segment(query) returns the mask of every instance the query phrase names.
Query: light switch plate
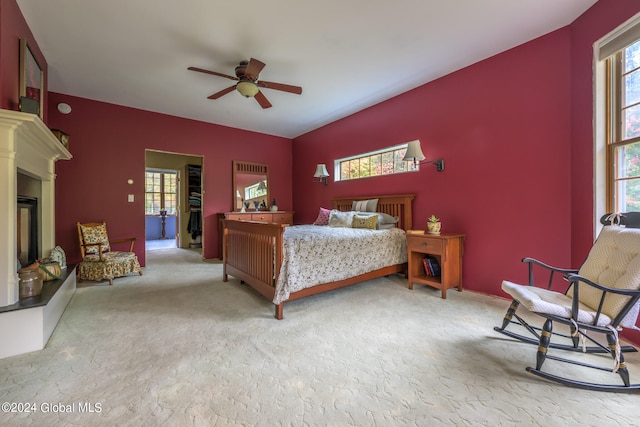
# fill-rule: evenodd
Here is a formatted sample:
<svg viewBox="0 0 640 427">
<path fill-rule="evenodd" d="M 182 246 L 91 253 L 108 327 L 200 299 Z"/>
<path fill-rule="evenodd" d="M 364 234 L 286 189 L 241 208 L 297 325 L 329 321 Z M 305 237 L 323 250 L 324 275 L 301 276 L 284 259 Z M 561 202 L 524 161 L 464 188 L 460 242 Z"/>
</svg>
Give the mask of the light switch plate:
<svg viewBox="0 0 640 427">
<path fill-rule="evenodd" d="M 128 202 L 134 202 L 134 196 L 133 194 L 129 194 L 128 197 Z"/>
</svg>

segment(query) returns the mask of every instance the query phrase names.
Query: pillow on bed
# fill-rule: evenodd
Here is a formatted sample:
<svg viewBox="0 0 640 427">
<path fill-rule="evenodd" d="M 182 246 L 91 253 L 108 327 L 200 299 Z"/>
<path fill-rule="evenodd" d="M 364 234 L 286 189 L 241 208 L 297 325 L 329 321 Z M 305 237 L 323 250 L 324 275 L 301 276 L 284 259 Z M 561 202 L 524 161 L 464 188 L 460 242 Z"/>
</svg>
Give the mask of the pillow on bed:
<svg viewBox="0 0 640 427">
<path fill-rule="evenodd" d="M 379 199 L 371 199 L 367 200 L 353 201 L 352 204 L 352 211 L 371 212 L 376 212 Z"/>
<path fill-rule="evenodd" d="M 378 224 L 377 228 L 380 230 L 388 229 L 392 229 L 396 228 L 396 225 L 394 224 Z"/>
<path fill-rule="evenodd" d="M 332 210 L 326 209 L 321 207 L 317 218 L 312 225 L 316 225 L 325 226 L 329 224 L 329 219 L 331 211 Z"/>
<path fill-rule="evenodd" d="M 378 221 L 378 225 L 385 224 L 395 224 L 399 221 L 399 217 L 380 212 L 359 212 L 356 214 L 364 216 L 377 216 L 378 218 L 377 223 Z"/>
<path fill-rule="evenodd" d="M 370 229 L 374 230 L 377 229 L 378 217 L 377 215 L 362 215 L 354 214 L 352 222 L 352 228 L 361 228 Z"/>
<path fill-rule="evenodd" d="M 353 218 L 356 212 L 343 212 L 336 210 L 332 210 L 330 214 L 328 225 L 332 227 L 342 227 L 351 228 L 352 226 Z"/>
</svg>

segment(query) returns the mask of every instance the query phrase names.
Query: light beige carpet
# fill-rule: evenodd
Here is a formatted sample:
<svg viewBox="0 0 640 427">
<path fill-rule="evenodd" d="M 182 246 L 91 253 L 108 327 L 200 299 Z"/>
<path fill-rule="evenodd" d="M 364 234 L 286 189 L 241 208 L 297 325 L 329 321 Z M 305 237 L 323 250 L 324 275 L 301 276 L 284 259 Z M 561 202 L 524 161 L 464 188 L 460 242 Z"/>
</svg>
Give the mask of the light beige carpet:
<svg viewBox="0 0 640 427">
<path fill-rule="evenodd" d="M 535 346 L 514 342 L 491 329 L 502 320 L 508 301 L 467 292 L 449 291 L 447 300 L 441 300 L 439 291 L 419 286 L 410 292 L 402 275 L 379 279 L 285 304 L 284 321 L 274 320 L 272 304 L 235 279 L 223 284 L 221 264 L 201 261 L 199 252 L 176 249 L 149 252 L 144 275 L 117 279 L 112 286 L 85 281 L 76 292 L 45 350 L 0 360 L 0 402 L 33 403 L 34 413 L 0 413 L 0 425 L 155 426 L 377 426 L 498 425 L 585 426 L 638 425 L 640 421 L 640 394 L 616 394 L 578 390 L 550 383 L 524 371 L 535 362 Z M 633 381 L 640 382 L 640 357 L 636 353 L 627 355 Z"/>
</svg>

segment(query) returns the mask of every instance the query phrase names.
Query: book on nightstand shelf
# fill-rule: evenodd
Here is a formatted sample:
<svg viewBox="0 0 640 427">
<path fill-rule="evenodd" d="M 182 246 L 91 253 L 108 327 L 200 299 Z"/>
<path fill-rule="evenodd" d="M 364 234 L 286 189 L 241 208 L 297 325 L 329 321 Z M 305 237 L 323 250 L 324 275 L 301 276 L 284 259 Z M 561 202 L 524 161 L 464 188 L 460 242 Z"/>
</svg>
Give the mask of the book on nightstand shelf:
<svg viewBox="0 0 640 427">
<path fill-rule="evenodd" d="M 430 257 L 425 257 L 423 260 L 424 270 L 425 268 L 425 274 L 428 276 L 432 276 L 432 277 L 441 275 L 441 271 L 440 266 L 436 258 Z"/>
</svg>

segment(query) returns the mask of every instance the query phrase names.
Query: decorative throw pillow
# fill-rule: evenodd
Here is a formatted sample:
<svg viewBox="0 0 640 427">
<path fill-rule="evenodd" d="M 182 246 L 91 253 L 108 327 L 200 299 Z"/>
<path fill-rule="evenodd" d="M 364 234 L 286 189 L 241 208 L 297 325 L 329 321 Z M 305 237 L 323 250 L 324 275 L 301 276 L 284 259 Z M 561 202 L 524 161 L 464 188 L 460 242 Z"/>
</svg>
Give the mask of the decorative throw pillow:
<svg viewBox="0 0 640 427">
<path fill-rule="evenodd" d="M 359 212 L 356 214 L 364 216 L 377 216 L 378 218 L 378 225 L 385 224 L 395 224 L 399 221 L 399 217 L 380 212 Z"/>
<path fill-rule="evenodd" d="M 314 222 L 313 225 L 325 226 L 329 224 L 329 219 L 331 211 L 332 210 L 326 209 L 321 207 L 317 218 Z"/>
<path fill-rule="evenodd" d="M 367 199 L 369 200 L 352 201 L 352 211 L 369 212 L 376 212 L 379 199 Z"/>
<path fill-rule="evenodd" d="M 329 223 L 328 225 L 332 227 L 342 227 L 351 228 L 353 220 L 355 213 L 350 211 L 348 212 L 343 212 L 336 210 L 332 210 L 330 214 Z"/>
<path fill-rule="evenodd" d="M 357 214 L 353 216 L 352 224 L 352 228 L 363 228 L 375 230 L 377 227 L 378 219 L 378 215 L 371 215 L 365 216 Z"/>
<path fill-rule="evenodd" d="M 380 230 L 392 229 L 396 228 L 396 225 L 394 224 L 378 224 L 377 227 Z"/>
</svg>

